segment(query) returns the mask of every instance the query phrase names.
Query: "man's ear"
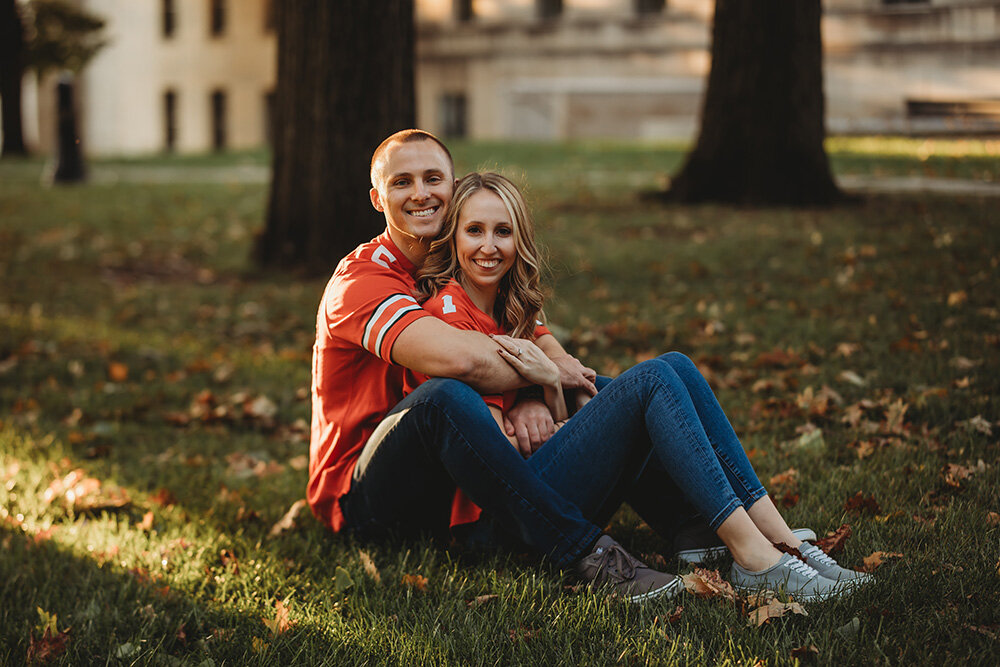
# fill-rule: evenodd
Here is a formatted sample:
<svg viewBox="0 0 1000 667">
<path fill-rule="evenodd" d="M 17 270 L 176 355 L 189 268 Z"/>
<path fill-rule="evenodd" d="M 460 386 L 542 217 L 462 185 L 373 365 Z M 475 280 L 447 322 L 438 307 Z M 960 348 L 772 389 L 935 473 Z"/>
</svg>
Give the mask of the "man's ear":
<svg viewBox="0 0 1000 667">
<path fill-rule="evenodd" d="M 373 206 L 378 212 L 384 212 L 384 208 L 377 188 L 374 187 L 370 189 L 370 199 Z"/>
</svg>

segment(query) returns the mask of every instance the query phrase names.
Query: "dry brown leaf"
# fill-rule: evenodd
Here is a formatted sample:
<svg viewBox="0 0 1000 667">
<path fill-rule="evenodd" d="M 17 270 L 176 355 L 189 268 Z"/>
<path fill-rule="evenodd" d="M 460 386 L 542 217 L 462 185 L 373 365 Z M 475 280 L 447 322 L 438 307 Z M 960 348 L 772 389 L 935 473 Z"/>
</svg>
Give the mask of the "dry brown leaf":
<svg viewBox="0 0 1000 667">
<path fill-rule="evenodd" d="M 872 572 L 888 560 L 892 559 L 903 558 L 903 554 L 896 552 L 886 552 L 878 551 L 863 559 L 863 563 L 862 571 L 868 572 Z"/>
<path fill-rule="evenodd" d="M 232 552 L 224 548 L 220 550 L 220 560 L 224 568 L 231 569 L 232 573 L 238 576 L 240 572 L 239 563 L 238 559 Z"/>
<path fill-rule="evenodd" d="M 467 608 L 474 608 L 495 602 L 500 597 L 495 594 L 486 594 L 478 596 L 472 600 L 467 602 Z"/>
<path fill-rule="evenodd" d="M 774 493 L 780 493 L 784 491 L 794 491 L 797 487 L 797 471 L 794 467 L 773 476 L 769 480 L 769 485 L 773 490 Z"/>
<path fill-rule="evenodd" d="M 359 556 L 364 570 L 367 575 L 377 583 L 381 583 L 381 578 L 380 573 L 370 556 L 365 550 L 359 550 Z"/>
<path fill-rule="evenodd" d="M 307 503 L 306 499 L 300 499 L 294 503 L 280 520 L 274 524 L 269 532 L 269 536 L 273 537 L 280 535 L 286 531 L 294 529 L 296 525 L 296 520 L 300 512 L 306 507 Z"/>
<path fill-rule="evenodd" d="M 124 382 L 128 379 L 129 369 L 126 364 L 118 362 L 111 362 L 108 367 L 108 376 L 111 381 L 119 383 Z"/>
<path fill-rule="evenodd" d="M 36 639 L 34 632 L 31 633 L 26 659 L 26 664 L 41 664 L 52 660 L 65 652 L 69 641 L 69 628 L 61 632 L 51 633 L 47 627 L 41 637 Z"/>
<path fill-rule="evenodd" d="M 845 501 L 844 508 L 847 511 L 861 512 L 866 511 L 876 515 L 882 514 L 881 507 L 875 499 L 874 494 L 866 496 L 860 491 L 850 497 Z"/>
<path fill-rule="evenodd" d="M 853 534 L 849 524 L 842 524 L 839 528 L 834 531 L 829 532 L 825 537 L 815 540 L 814 544 L 823 551 L 829 555 L 835 554 L 842 550 L 845 542 Z"/>
<path fill-rule="evenodd" d="M 993 527 L 1000 525 L 1000 514 L 993 511 L 989 511 L 986 518 L 986 522 L 988 526 Z"/>
<path fill-rule="evenodd" d="M 771 619 L 781 617 L 788 613 L 793 613 L 803 615 L 808 615 L 805 609 L 798 602 L 781 602 L 776 599 L 772 599 L 766 605 L 758 607 L 750 612 L 748 616 L 748 624 L 754 626 L 759 627 Z"/>
<path fill-rule="evenodd" d="M 154 520 L 154 513 L 151 511 L 147 511 L 144 515 L 142 521 L 138 524 L 138 528 L 144 532 L 151 532 Z"/>
<path fill-rule="evenodd" d="M 702 568 L 694 568 L 693 572 L 682 576 L 685 587 L 689 592 L 699 597 L 707 598 L 716 597 L 723 597 L 730 600 L 736 600 L 736 594 L 731 584 L 723 579 L 717 570 L 710 570 Z"/>
<path fill-rule="evenodd" d="M 177 504 L 177 499 L 173 493 L 168 489 L 164 487 L 162 487 L 149 497 L 149 501 L 162 507 L 169 507 Z"/>
<path fill-rule="evenodd" d="M 428 584 L 428 580 L 426 577 L 419 575 L 415 575 L 403 574 L 400 582 L 407 587 L 414 588 L 421 591 L 425 590 Z"/>
<path fill-rule="evenodd" d="M 273 620 L 266 619 L 262 619 L 264 624 L 268 627 L 274 637 L 283 634 L 293 626 L 293 622 L 289 619 L 288 610 L 286 605 L 286 601 L 278 600 L 275 604 L 276 613 Z"/>
<path fill-rule="evenodd" d="M 909 430 L 905 427 L 904 418 L 909 407 L 902 399 L 898 399 L 889 405 L 886 410 L 884 427 L 887 433 L 904 434 Z"/>
<path fill-rule="evenodd" d="M 678 623 L 681 617 L 684 607 L 679 604 L 675 609 L 667 618 L 667 623 L 672 624 Z"/>
<path fill-rule="evenodd" d="M 950 307 L 956 307 L 965 303 L 969 297 L 965 290 L 960 290 L 949 293 L 947 300 L 947 305 Z"/>
<path fill-rule="evenodd" d="M 987 436 L 991 436 L 993 432 L 993 425 L 980 415 L 976 415 L 976 416 L 967 420 L 956 423 L 956 426 L 963 427 L 970 431 L 977 432 Z"/>
<path fill-rule="evenodd" d="M 309 460 L 308 455 L 302 454 L 289 459 L 288 464 L 293 470 L 300 471 L 305 470 L 308 466 Z"/>
</svg>

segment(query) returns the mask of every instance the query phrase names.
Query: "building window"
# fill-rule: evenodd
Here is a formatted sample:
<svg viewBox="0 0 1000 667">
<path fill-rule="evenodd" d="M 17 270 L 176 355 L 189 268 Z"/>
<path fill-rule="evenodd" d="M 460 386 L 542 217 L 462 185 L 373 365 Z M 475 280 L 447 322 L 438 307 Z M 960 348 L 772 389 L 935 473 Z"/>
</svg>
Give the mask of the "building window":
<svg viewBox="0 0 1000 667">
<path fill-rule="evenodd" d="M 273 146 L 275 134 L 275 113 L 276 95 L 273 90 L 264 94 L 264 134 L 266 145 Z"/>
<path fill-rule="evenodd" d="M 450 138 L 461 138 L 467 136 L 467 100 L 465 95 L 460 93 L 447 93 L 441 96 L 440 107 L 440 123 L 442 134 Z"/>
<path fill-rule="evenodd" d="M 167 152 L 172 152 L 176 150 L 177 134 L 177 95 L 175 91 L 171 90 L 167 90 L 164 94 L 163 98 L 164 108 L 164 147 Z"/>
<path fill-rule="evenodd" d="M 662 13 L 666 4 L 665 0 L 634 0 L 634 3 L 636 14 L 642 16 Z"/>
<path fill-rule="evenodd" d="M 168 38 L 172 37 L 175 33 L 176 21 L 176 9 L 174 0 L 162 0 L 162 31 L 163 37 Z"/>
<path fill-rule="evenodd" d="M 453 0 L 453 15 L 455 20 L 459 22 L 466 22 L 471 21 L 474 17 L 473 0 Z"/>
<path fill-rule="evenodd" d="M 210 0 L 210 32 L 212 36 L 220 36 L 224 34 L 226 25 L 226 9 L 225 0 Z"/>
<path fill-rule="evenodd" d="M 542 19 L 550 19 L 555 18 L 561 15 L 563 10 L 563 4 L 562 0 L 536 0 L 536 5 L 538 16 Z"/>
<path fill-rule="evenodd" d="M 274 0 L 266 0 L 264 6 L 264 28 L 265 32 L 271 32 L 275 30 L 276 25 L 275 4 Z"/>
<path fill-rule="evenodd" d="M 226 117 L 227 97 L 225 91 L 221 90 L 216 90 L 211 93 L 211 115 L 212 137 L 212 147 L 217 151 L 225 150 L 227 146 L 227 132 Z"/>
</svg>

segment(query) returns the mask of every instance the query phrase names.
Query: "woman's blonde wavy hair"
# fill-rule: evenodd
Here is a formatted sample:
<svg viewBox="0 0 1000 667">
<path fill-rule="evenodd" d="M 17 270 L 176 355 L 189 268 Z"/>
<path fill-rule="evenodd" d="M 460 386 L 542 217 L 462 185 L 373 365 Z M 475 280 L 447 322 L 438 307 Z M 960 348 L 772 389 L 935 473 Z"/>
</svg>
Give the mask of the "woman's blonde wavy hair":
<svg viewBox="0 0 1000 667">
<path fill-rule="evenodd" d="M 440 233 L 432 243 L 417 280 L 417 296 L 421 302 L 432 297 L 452 279 L 461 283 L 462 273 L 457 257 L 455 241 L 460 213 L 471 196 L 484 189 L 500 196 L 511 219 L 517 255 L 513 267 L 502 277 L 492 315 L 502 330 L 515 337 L 532 338 L 537 319 L 543 319 L 541 310 L 545 295 L 539 283 L 543 264 L 536 245 L 533 219 L 520 191 L 510 180 L 494 172 L 474 172 L 465 176 L 458 182 Z"/>
</svg>

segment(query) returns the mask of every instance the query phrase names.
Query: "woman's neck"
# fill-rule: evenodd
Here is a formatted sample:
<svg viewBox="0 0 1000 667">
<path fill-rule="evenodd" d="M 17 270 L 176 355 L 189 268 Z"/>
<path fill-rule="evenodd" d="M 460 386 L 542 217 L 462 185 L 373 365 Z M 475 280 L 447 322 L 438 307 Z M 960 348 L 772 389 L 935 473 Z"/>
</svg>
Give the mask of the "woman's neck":
<svg viewBox="0 0 1000 667">
<path fill-rule="evenodd" d="M 459 281 L 462 287 L 476 307 L 493 319 L 493 311 L 497 296 L 497 288 L 487 288 L 481 289 L 463 277 Z"/>
</svg>

